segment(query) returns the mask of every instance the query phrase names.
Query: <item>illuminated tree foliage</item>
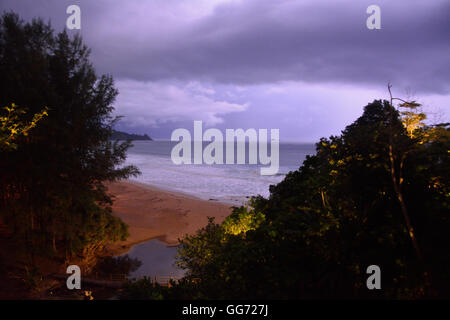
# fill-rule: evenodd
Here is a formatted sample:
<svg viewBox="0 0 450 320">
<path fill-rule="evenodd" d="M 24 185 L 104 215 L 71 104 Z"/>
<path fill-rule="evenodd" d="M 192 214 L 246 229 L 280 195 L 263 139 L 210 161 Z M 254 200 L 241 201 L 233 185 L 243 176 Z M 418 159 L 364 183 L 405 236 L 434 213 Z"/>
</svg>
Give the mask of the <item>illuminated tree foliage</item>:
<svg viewBox="0 0 450 320">
<path fill-rule="evenodd" d="M 450 240 L 449 191 L 448 182 L 450 177 L 449 158 L 449 124 L 430 126 L 413 124 L 414 131 L 404 116 L 412 118 L 410 114 L 401 114 L 387 101 L 375 101 L 365 107 L 363 115 L 345 129 L 341 135 L 322 139 L 316 145 L 316 154 L 307 158 L 299 169 L 289 173 L 281 183 L 270 187 L 270 198 L 254 197 L 249 208 L 236 208 L 230 218 L 220 225 L 212 221 L 195 235 L 183 238 L 177 263 L 188 271 L 185 279 L 186 295 L 179 286 L 177 295 L 188 299 L 195 282 L 196 297 L 216 299 L 229 298 L 272 298 L 276 299 L 326 297 L 342 298 L 349 297 L 369 297 L 412 298 L 449 296 L 450 280 Z M 423 259 L 419 259 L 413 246 L 392 181 L 390 144 L 397 175 L 402 158 L 402 195 Z M 382 290 L 368 290 L 366 268 L 373 264 L 380 266 L 382 274 Z M 169 291 L 166 297 L 174 297 Z"/>
<path fill-rule="evenodd" d="M 12 103 L 10 107 L 8 106 L 4 107 L 2 111 L 3 111 L 4 115 L 0 115 L 0 150 L 16 149 L 17 145 L 14 141 L 17 137 L 22 136 L 27 136 L 30 130 L 36 126 L 37 124 L 43 117 L 48 115 L 48 109 L 46 108 L 41 112 L 34 115 L 30 123 L 25 123 L 20 120 L 21 115 L 26 114 L 26 111 Z"/>
<path fill-rule="evenodd" d="M 55 34 L 50 25 L 34 19 L 31 23 L 23 23 L 16 14 L 8 13 L 2 16 L 0 22 L 0 105 L 9 105 L 12 101 L 19 106 L 27 106 L 27 113 L 23 112 L 14 105 L 1 111 L 2 133 L 8 136 L 2 143 L 11 144 L 11 138 L 18 147 L 0 151 L 0 218 L 12 229 L 17 237 L 29 251 L 31 260 L 37 254 L 56 254 L 70 259 L 75 253 L 88 258 L 108 241 L 123 240 L 127 234 L 127 227 L 121 220 L 111 215 L 111 198 L 106 194 L 105 181 L 112 181 L 137 174 L 137 169 L 133 167 L 119 167 L 125 159 L 129 143 L 109 142 L 115 120 L 111 114 L 117 91 L 110 76 L 97 77 L 89 59 L 89 51 L 78 36 L 70 38 L 66 32 Z M 26 133 L 33 127 L 31 134 Z"/>
</svg>

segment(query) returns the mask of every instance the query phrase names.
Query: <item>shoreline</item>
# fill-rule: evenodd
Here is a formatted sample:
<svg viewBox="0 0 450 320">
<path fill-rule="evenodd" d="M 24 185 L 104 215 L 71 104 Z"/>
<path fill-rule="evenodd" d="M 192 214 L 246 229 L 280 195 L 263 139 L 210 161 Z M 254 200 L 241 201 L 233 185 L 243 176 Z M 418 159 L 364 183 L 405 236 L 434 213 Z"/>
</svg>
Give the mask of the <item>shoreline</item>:
<svg viewBox="0 0 450 320">
<path fill-rule="evenodd" d="M 188 194 L 167 190 L 133 181 L 126 180 L 107 184 L 108 194 L 113 196 L 112 214 L 120 219 L 129 226 L 129 236 L 127 240 L 108 244 L 106 248 L 108 254 L 116 256 L 128 252 L 133 246 L 150 240 L 157 239 L 169 246 L 179 245 L 179 239 L 186 235 L 192 235 L 198 230 L 207 225 L 207 217 L 214 217 L 217 223 L 222 222 L 231 212 L 232 204 L 216 201 L 204 200 Z"/>
<path fill-rule="evenodd" d="M 211 198 L 207 199 L 197 195 L 186 192 L 176 190 L 164 187 L 153 185 L 146 184 L 142 182 L 134 180 L 124 180 L 120 182 L 125 182 L 137 185 L 150 190 L 155 190 L 170 193 L 177 195 L 181 195 L 198 200 L 205 201 L 207 202 L 212 201 L 230 206 L 241 206 L 246 204 L 248 200 L 252 197 L 251 195 L 243 196 L 240 198 L 231 198 L 227 199 L 219 198 Z"/>
<path fill-rule="evenodd" d="M 161 192 L 174 195 L 176 196 L 185 197 L 190 199 L 202 201 L 210 203 L 211 202 L 219 203 L 228 206 L 239 205 L 241 204 L 235 204 L 232 200 L 228 200 L 221 199 L 223 200 L 212 198 L 208 200 L 192 194 L 167 188 L 146 184 L 145 183 L 133 180 L 123 180 L 116 183 L 125 183 L 135 185 L 144 189 L 151 191 Z"/>
</svg>

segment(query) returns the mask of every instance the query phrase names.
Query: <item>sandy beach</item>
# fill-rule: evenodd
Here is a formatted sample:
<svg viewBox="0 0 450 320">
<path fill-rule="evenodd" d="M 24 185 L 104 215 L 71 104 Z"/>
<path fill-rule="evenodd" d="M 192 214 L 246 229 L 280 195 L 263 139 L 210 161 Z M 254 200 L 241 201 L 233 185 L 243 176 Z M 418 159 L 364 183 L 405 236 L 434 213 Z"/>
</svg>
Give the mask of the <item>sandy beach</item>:
<svg viewBox="0 0 450 320">
<path fill-rule="evenodd" d="M 220 222 L 231 213 L 230 205 L 215 201 L 207 201 L 183 194 L 175 192 L 163 190 L 153 187 L 129 181 L 121 181 L 107 184 L 109 194 L 114 195 L 113 214 L 123 220 L 129 227 L 130 237 L 125 241 L 109 245 L 108 249 L 116 252 L 125 253 L 132 245 L 156 238 L 170 245 L 177 245 L 178 239 L 187 234 L 192 234 L 207 224 L 207 216 L 215 217 L 216 222 Z"/>
</svg>

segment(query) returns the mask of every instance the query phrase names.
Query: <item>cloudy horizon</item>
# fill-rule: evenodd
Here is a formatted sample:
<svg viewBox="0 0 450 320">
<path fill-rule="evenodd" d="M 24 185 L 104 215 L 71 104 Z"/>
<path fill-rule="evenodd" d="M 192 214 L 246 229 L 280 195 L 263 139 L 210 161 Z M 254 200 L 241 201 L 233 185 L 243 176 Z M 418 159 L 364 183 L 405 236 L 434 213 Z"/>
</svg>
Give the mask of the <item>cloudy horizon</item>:
<svg viewBox="0 0 450 320">
<path fill-rule="evenodd" d="M 387 83 L 392 83 L 395 96 L 413 98 L 423 103 L 434 122 L 449 121 L 450 71 L 448 60 L 449 44 L 450 2 L 441 0 L 419 1 L 342 1 L 245 0 L 112 1 L 2 0 L 0 11 L 14 11 L 27 21 L 35 17 L 51 20 L 54 29 L 60 31 L 65 27 L 67 6 L 75 4 L 81 8 L 81 34 L 87 46 L 92 49 L 91 58 L 98 74 L 112 74 L 119 92 L 115 105 L 117 115 L 124 115 L 117 129 L 168 139 L 173 129 L 183 127 L 191 130 L 194 120 L 202 120 L 206 126 L 220 128 L 279 128 L 281 141 L 313 142 L 324 136 L 337 134 L 362 114 L 363 107 L 375 99 L 388 98 Z M 366 7 L 376 3 L 381 9 L 381 30 L 369 30 L 366 26 Z M 79 32 L 69 30 L 69 35 Z"/>
</svg>

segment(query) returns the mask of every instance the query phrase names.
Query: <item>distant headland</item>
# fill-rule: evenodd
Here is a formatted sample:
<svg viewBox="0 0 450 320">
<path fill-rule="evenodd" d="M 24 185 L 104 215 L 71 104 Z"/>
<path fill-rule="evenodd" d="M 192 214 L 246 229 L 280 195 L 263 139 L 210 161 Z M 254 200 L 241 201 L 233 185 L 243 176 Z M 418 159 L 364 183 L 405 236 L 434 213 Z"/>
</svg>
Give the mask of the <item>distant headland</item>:
<svg viewBox="0 0 450 320">
<path fill-rule="evenodd" d="M 130 134 L 125 132 L 113 130 L 113 134 L 111 135 L 110 140 L 144 140 L 151 141 L 154 139 L 150 138 L 147 134 L 142 135 L 136 134 Z"/>
</svg>

